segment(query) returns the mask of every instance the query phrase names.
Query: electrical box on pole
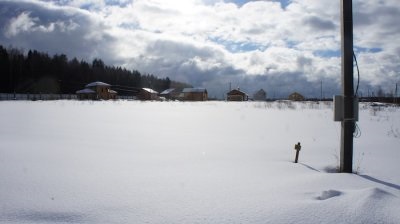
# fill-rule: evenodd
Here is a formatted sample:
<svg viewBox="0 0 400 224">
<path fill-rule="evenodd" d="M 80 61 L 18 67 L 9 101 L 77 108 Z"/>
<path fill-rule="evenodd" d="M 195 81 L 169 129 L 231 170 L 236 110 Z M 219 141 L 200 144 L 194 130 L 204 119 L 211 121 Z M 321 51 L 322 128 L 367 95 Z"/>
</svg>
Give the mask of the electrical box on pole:
<svg viewBox="0 0 400 224">
<path fill-rule="evenodd" d="M 352 4 L 352 0 L 340 0 L 341 20 L 341 69 L 342 91 L 343 96 L 335 97 L 335 120 L 341 121 L 341 139 L 340 162 L 340 172 L 352 173 L 353 155 L 353 134 L 355 130 L 356 112 L 354 111 L 358 110 L 358 103 L 355 103 L 354 89 L 353 66 L 353 27 Z"/>
<path fill-rule="evenodd" d="M 340 95 L 335 95 L 333 101 L 334 99 L 334 121 L 340 121 L 340 122 L 344 121 L 344 97 Z M 354 116 L 351 118 L 346 118 L 348 119 L 356 121 L 358 121 L 359 113 L 358 114 L 359 108 L 359 99 L 356 97 L 355 96 L 353 100 Z"/>
</svg>

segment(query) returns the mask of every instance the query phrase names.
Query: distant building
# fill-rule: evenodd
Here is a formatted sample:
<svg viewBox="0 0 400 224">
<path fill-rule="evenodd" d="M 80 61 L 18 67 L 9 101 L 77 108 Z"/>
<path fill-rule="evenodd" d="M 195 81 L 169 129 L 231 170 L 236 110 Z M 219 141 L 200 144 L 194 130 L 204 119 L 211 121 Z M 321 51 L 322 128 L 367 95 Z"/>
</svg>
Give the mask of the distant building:
<svg viewBox="0 0 400 224">
<path fill-rule="evenodd" d="M 267 93 L 262 89 L 260 89 L 260 90 L 256 92 L 253 96 L 253 99 L 256 101 L 266 101 Z"/>
<path fill-rule="evenodd" d="M 157 100 L 158 98 L 158 92 L 152 89 L 148 88 L 141 88 L 139 92 L 138 98 L 141 100 Z"/>
<path fill-rule="evenodd" d="M 204 88 L 184 88 L 181 93 L 180 98 L 185 101 L 207 101 L 208 99 L 208 93 L 206 89 Z"/>
<path fill-rule="evenodd" d="M 239 89 L 235 89 L 230 91 L 227 93 L 227 101 L 248 101 L 248 97 L 249 98 L 247 94 Z"/>
<path fill-rule="evenodd" d="M 288 98 L 289 100 L 296 101 L 303 101 L 305 100 L 304 96 L 297 92 L 293 92 L 295 93 L 290 94 Z"/>
<path fill-rule="evenodd" d="M 167 89 L 163 91 L 158 95 L 161 97 L 163 97 L 168 100 L 174 100 L 178 98 L 180 93 L 177 89 L 173 88 L 169 88 L 171 89 Z"/>
<path fill-rule="evenodd" d="M 76 92 L 78 99 L 82 100 L 86 99 L 91 100 L 103 100 L 116 99 L 117 93 L 116 91 L 110 89 L 111 85 L 103 82 L 97 81 L 87 84 L 84 89 L 76 91 Z"/>
</svg>

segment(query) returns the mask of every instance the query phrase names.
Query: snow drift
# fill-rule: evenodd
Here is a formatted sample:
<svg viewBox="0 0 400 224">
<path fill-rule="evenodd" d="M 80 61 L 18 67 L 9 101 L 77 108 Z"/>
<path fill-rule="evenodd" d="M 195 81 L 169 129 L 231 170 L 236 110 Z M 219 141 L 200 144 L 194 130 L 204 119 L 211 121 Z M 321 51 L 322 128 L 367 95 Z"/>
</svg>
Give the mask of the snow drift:
<svg viewBox="0 0 400 224">
<path fill-rule="evenodd" d="M 399 223 L 400 219 L 399 131 L 400 125 L 400 112 L 399 108 L 385 107 L 373 108 L 365 104 L 360 106 L 360 123 L 361 137 L 354 140 L 354 170 L 359 174 L 344 174 L 335 172 L 338 165 L 340 134 L 340 124 L 333 122 L 332 105 L 328 103 L 254 102 L 237 103 L 219 102 L 205 102 L 201 103 L 116 101 L 112 102 L 66 101 L 21 101 L 17 102 L 3 101 L 0 105 L 0 223 Z M 295 154 L 294 146 L 298 141 L 302 144 L 298 164 L 293 163 Z"/>
</svg>

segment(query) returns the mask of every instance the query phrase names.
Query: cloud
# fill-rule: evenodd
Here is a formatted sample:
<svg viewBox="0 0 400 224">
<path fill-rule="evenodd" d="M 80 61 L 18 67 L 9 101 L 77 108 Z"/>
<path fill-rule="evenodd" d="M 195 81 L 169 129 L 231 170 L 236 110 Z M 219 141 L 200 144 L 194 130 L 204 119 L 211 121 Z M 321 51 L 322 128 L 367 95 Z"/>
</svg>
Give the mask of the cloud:
<svg viewBox="0 0 400 224">
<path fill-rule="evenodd" d="M 95 57 L 102 57 L 111 59 L 112 55 L 107 54 L 115 41 L 113 36 L 103 31 L 107 29 L 104 23 L 99 20 L 97 16 L 87 12 L 87 11 L 71 7 L 65 7 L 34 1 L 14 2 L 7 1 L 0 3 L 1 8 L 7 10 L 2 10 L 0 14 L 1 20 L 0 24 L 3 29 L 0 41 L 4 45 L 11 45 L 27 49 L 35 49 L 51 53 L 51 54 L 64 53 L 72 57 L 77 57 L 85 59 L 92 59 Z"/>
<path fill-rule="evenodd" d="M 78 24 L 72 21 L 59 21 L 51 22 L 47 24 L 37 25 L 40 23 L 40 19 L 37 17 L 34 18 L 30 17 L 31 12 L 24 12 L 17 16 L 11 19 L 9 23 L 6 27 L 5 35 L 8 39 L 16 36 L 20 34 L 23 35 L 24 33 L 28 34 L 36 32 L 49 33 L 53 32 L 57 30 L 61 32 L 69 32 L 75 30 L 80 26 Z"/>
<path fill-rule="evenodd" d="M 335 26 L 335 25 L 332 21 L 323 19 L 316 16 L 310 16 L 303 19 L 304 24 L 309 25 L 312 29 L 313 30 L 320 30 L 324 31 L 325 30 L 334 30 Z"/>
<path fill-rule="evenodd" d="M 35 24 L 35 19 L 30 18 L 29 15 L 31 13 L 27 12 L 23 12 L 23 13 L 16 17 L 11 19 L 6 31 L 5 34 L 8 38 L 10 38 L 17 35 L 18 33 L 23 32 L 29 32 Z"/>
<path fill-rule="evenodd" d="M 106 63 L 160 76 L 187 82 L 210 89 L 210 95 L 222 96 L 229 83 L 239 86 L 250 93 L 260 88 L 272 89 L 276 96 L 284 96 L 294 90 L 301 92 L 310 97 L 320 95 L 320 82 L 325 83 L 328 92 L 338 91 L 340 82 L 340 13 L 338 1 L 303 0 L 278 1 L 169 0 L 92 0 L 88 1 L 74 0 L 22 0 L 10 1 L 0 0 L 0 43 L 30 49 L 36 49 L 51 53 L 66 53 L 70 58 L 75 57 L 89 61 L 97 57 L 102 58 Z M 376 84 L 388 89 L 392 83 L 399 82 L 398 71 L 399 48 L 396 41 L 400 38 L 400 29 L 397 24 L 400 19 L 400 7 L 396 0 L 357 0 L 353 2 L 354 16 L 354 42 L 360 65 L 362 84 L 361 88 L 371 88 Z"/>
</svg>

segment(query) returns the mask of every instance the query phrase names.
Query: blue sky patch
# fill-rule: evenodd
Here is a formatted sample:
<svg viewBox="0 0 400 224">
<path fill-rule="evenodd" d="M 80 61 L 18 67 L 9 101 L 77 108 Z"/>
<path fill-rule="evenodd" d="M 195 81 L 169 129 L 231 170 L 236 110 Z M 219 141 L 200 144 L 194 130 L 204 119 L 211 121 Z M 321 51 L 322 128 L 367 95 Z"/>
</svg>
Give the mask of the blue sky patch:
<svg viewBox="0 0 400 224">
<path fill-rule="evenodd" d="M 320 57 L 328 58 L 333 57 L 340 57 L 341 55 L 341 51 L 339 50 L 316 50 L 318 51 L 314 51 L 314 55 Z"/>
<path fill-rule="evenodd" d="M 234 3 L 239 6 L 241 6 L 249 2 L 252 2 L 248 0 L 228 0 L 225 2 L 230 2 Z M 281 7 L 284 8 L 285 8 L 290 4 L 292 0 L 275 0 L 275 2 L 279 2 L 281 3 Z"/>
<path fill-rule="evenodd" d="M 382 51 L 384 49 L 380 48 L 371 48 L 357 47 L 358 46 L 354 47 L 355 54 L 356 53 L 377 53 Z"/>
<path fill-rule="evenodd" d="M 249 42 L 238 42 L 222 40 L 219 38 L 209 38 L 209 40 L 225 47 L 229 52 L 234 53 L 243 52 L 256 51 L 254 50 L 264 51 L 267 47 L 268 46 L 260 44 Z"/>
</svg>

